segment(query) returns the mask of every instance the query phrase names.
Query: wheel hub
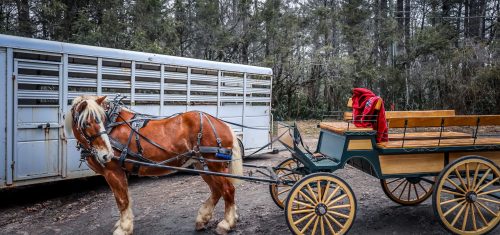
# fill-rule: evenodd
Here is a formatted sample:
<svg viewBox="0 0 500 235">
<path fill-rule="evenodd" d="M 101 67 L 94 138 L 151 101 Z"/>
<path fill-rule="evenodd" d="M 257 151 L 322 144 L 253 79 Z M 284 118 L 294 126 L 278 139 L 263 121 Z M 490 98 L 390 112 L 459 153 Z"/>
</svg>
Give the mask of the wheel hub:
<svg viewBox="0 0 500 235">
<path fill-rule="evenodd" d="M 421 178 L 417 177 L 407 177 L 406 180 L 412 184 L 416 184 L 420 182 L 421 180 Z"/>
<path fill-rule="evenodd" d="M 326 205 L 322 203 L 321 203 L 317 205 L 315 209 L 315 213 L 320 216 L 321 216 L 325 215 L 328 211 L 328 209 Z"/>
<path fill-rule="evenodd" d="M 477 201 L 477 194 L 475 192 L 471 191 L 469 193 L 468 191 L 465 197 L 466 199 L 469 203 L 472 203 L 476 201 Z"/>
</svg>

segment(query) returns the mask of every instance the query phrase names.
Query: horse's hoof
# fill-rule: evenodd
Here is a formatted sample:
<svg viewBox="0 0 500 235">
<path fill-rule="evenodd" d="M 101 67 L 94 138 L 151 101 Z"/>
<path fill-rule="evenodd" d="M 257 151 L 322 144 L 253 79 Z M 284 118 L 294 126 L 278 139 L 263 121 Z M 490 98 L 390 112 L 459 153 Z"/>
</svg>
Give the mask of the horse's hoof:
<svg viewBox="0 0 500 235">
<path fill-rule="evenodd" d="M 222 220 L 217 226 L 216 231 L 217 234 L 220 235 L 227 235 L 230 230 L 230 226 L 228 222 L 226 220 Z"/>
<path fill-rule="evenodd" d="M 207 223 L 200 222 L 196 222 L 195 227 L 196 231 L 200 231 L 206 229 L 206 225 Z"/>
</svg>

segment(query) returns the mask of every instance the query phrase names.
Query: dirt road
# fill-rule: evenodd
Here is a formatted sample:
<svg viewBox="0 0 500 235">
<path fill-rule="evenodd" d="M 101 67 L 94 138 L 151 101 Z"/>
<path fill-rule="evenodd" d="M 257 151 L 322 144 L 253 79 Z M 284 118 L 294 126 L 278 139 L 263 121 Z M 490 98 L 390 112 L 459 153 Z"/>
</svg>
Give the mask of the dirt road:
<svg viewBox="0 0 500 235">
<path fill-rule="evenodd" d="M 112 194 L 100 176 L 84 180 L 78 180 L 49 184 L 18 190 L 0 192 L 0 234 L 111 234 L 113 225 L 118 219 L 118 212 Z M 199 176 L 184 174 L 178 174 L 172 176 L 157 178 L 131 178 L 130 184 L 135 220 L 135 234 L 214 234 L 217 223 L 223 216 L 223 200 L 217 206 L 215 215 L 206 231 L 198 232 L 194 230 L 195 216 L 200 205 L 208 196 L 209 189 Z M 334 173 L 347 181 L 353 189 L 358 202 L 357 217 L 349 234 L 446 234 L 434 216 L 429 199 L 417 207 L 403 207 L 392 202 L 384 195 L 378 180 L 351 167 L 347 168 Z M 232 234 L 289 234 L 283 211 L 274 204 L 269 194 L 268 185 L 245 182 L 238 187 L 237 198 L 240 220 Z M 264 165 L 275 165 L 290 156 L 286 151 L 276 155 L 268 154 L 247 160 L 250 163 Z M 491 234 L 500 234 L 498 228 Z M 313 143 L 317 140 L 311 139 L 307 141 Z"/>
</svg>

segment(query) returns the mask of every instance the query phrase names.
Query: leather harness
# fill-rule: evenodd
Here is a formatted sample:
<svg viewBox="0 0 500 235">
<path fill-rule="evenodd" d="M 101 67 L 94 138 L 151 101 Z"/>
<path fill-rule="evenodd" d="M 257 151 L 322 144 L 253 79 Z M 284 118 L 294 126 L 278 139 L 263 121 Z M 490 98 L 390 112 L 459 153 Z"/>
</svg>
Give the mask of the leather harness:
<svg viewBox="0 0 500 235">
<path fill-rule="evenodd" d="M 201 163 L 205 170 L 208 170 L 207 162 L 228 162 L 232 161 L 232 150 L 227 148 L 222 147 L 220 138 L 213 124 L 207 114 L 203 112 L 199 111 L 200 123 L 200 129 L 197 135 L 196 146 L 191 150 L 184 153 L 178 153 L 167 149 L 140 133 L 140 129 L 145 127 L 150 120 L 159 120 L 171 118 L 181 114 L 179 113 L 166 117 L 161 117 L 136 113 L 130 120 L 116 122 L 119 117 L 124 120 L 120 115 L 121 110 L 124 105 L 118 97 L 108 103 L 105 109 L 106 118 L 105 127 L 106 130 L 90 136 L 85 132 L 86 124 L 81 128 L 77 128 L 85 138 L 90 148 L 86 148 L 79 142 L 76 147 L 81 151 L 81 161 L 84 162 L 90 156 L 96 156 L 96 151 L 92 146 L 92 142 L 98 137 L 107 133 L 112 147 L 121 153 L 118 159 L 121 167 L 125 170 L 124 163 L 128 157 L 132 157 L 141 162 L 150 163 L 160 165 L 167 164 L 177 160 L 184 160 L 184 163 L 191 159 L 196 159 Z M 177 155 L 161 162 L 156 162 L 147 158 L 143 154 L 143 148 L 140 142 L 141 139 L 158 148 L 166 152 Z M 216 139 L 217 146 L 201 146 L 201 142 L 203 135 L 203 121 L 205 118 L 208 122 Z M 126 124 L 130 129 L 130 133 L 125 144 L 109 136 L 114 127 Z M 132 138 L 135 138 L 137 152 L 131 151 L 129 148 Z M 218 159 L 206 159 L 201 155 L 204 153 L 213 153 Z M 79 114 L 76 110 L 77 105 L 74 105 L 73 110 L 74 124 L 76 124 Z M 133 164 L 133 168 L 131 174 L 138 174 L 141 164 Z M 101 121 L 96 118 L 97 122 Z"/>
</svg>

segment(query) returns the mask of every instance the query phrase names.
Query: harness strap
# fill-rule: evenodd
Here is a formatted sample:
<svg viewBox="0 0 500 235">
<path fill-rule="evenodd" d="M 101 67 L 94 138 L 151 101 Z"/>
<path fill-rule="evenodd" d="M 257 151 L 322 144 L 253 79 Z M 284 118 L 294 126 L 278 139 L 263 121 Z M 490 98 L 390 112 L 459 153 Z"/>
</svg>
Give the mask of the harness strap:
<svg viewBox="0 0 500 235">
<path fill-rule="evenodd" d="M 130 144 L 132 138 L 134 134 L 134 132 L 131 132 L 129 135 L 127 142 L 127 143 L 121 153 L 119 160 L 121 166 L 123 166 L 127 155 L 128 155 L 128 147 Z"/>
<path fill-rule="evenodd" d="M 199 146 L 201 145 L 201 140 L 203 133 L 203 116 L 202 112 L 199 112 L 200 118 L 200 130 L 197 137 L 197 146 L 196 146 L 199 150 Z"/>
<path fill-rule="evenodd" d="M 213 124 L 207 116 L 205 114 L 205 116 L 213 131 L 216 138 L 217 146 L 218 144 L 219 148 L 223 147 L 221 145 L 221 140 L 218 135 L 216 130 Z M 200 113 L 201 115 L 201 112 Z"/>
</svg>

